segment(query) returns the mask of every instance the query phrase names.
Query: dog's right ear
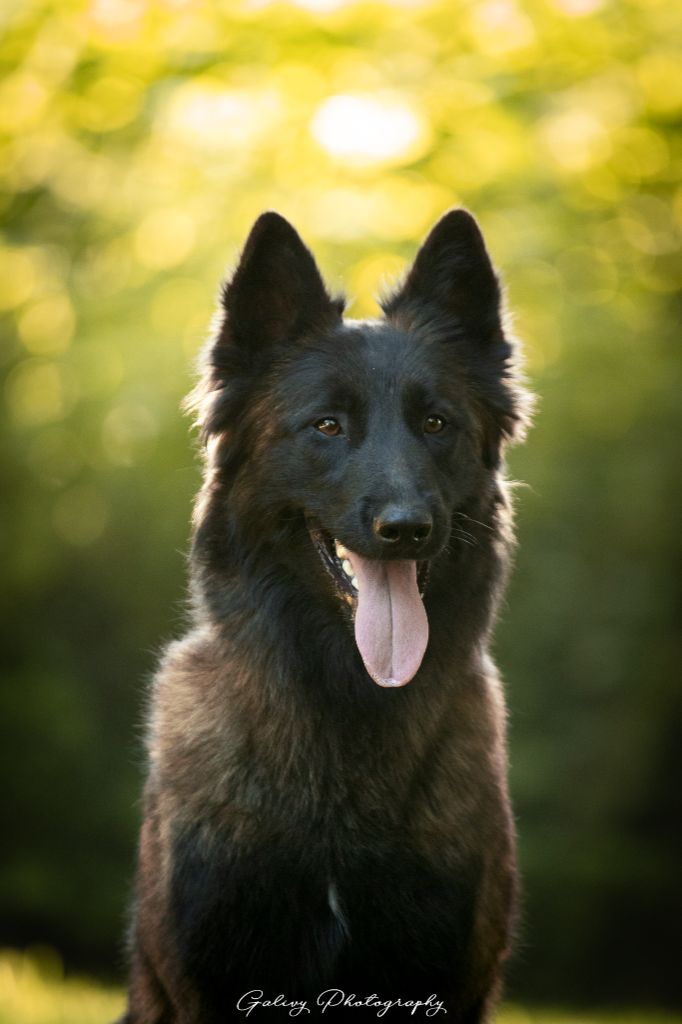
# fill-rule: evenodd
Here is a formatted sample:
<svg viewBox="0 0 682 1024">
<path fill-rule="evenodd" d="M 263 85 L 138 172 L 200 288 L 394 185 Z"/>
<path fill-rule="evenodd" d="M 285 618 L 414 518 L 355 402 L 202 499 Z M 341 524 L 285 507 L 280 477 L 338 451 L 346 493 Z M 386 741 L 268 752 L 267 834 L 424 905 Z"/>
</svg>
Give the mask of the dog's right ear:
<svg viewBox="0 0 682 1024">
<path fill-rule="evenodd" d="M 237 346 L 244 353 L 258 354 L 271 347 L 291 340 L 318 325 L 322 326 L 340 319 L 343 304 L 331 298 L 326 290 L 313 256 L 291 224 L 276 212 L 262 213 L 253 226 L 232 279 L 224 286 L 222 294 L 223 319 L 215 341 L 214 351 L 218 357 L 221 349 Z"/>
</svg>

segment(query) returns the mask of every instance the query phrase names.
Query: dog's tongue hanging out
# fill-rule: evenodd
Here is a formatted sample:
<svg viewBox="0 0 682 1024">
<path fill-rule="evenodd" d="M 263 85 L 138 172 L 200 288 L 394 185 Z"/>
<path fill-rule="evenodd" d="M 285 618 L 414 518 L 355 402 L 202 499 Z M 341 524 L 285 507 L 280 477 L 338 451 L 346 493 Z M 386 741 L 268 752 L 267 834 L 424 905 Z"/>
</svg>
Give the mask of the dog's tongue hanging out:
<svg viewBox="0 0 682 1024">
<path fill-rule="evenodd" d="M 355 618 L 355 636 L 357 645 L 368 673 L 380 685 L 386 687 L 402 686 L 410 681 L 420 667 L 428 641 L 428 622 L 418 588 L 416 561 L 389 561 L 369 560 L 349 550 L 348 554 L 358 583 L 358 603 Z"/>
</svg>

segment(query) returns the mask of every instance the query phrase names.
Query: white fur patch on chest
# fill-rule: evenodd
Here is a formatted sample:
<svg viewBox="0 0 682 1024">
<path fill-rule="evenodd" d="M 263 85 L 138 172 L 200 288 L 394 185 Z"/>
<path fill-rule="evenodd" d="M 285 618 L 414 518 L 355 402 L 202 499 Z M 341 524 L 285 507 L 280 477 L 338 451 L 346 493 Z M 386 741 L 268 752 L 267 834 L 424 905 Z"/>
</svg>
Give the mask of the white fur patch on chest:
<svg viewBox="0 0 682 1024">
<path fill-rule="evenodd" d="M 341 906 L 337 887 L 334 881 L 330 880 L 328 888 L 328 904 L 334 917 L 338 923 L 346 937 L 350 936 L 350 932 L 347 920 Z"/>
</svg>

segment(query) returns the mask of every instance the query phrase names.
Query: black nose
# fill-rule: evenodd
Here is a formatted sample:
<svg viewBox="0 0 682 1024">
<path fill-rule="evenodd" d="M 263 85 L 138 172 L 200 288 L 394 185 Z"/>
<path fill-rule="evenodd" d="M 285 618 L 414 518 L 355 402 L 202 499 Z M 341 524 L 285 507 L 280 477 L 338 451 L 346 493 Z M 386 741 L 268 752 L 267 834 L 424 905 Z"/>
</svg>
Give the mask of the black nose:
<svg viewBox="0 0 682 1024">
<path fill-rule="evenodd" d="M 392 505 L 383 509 L 373 522 L 373 530 L 378 539 L 387 546 L 410 548 L 414 549 L 423 545 L 429 538 L 432 532 L 433 522 L 431 515 L 426 511 L 402 506 Z"/>
</svg>

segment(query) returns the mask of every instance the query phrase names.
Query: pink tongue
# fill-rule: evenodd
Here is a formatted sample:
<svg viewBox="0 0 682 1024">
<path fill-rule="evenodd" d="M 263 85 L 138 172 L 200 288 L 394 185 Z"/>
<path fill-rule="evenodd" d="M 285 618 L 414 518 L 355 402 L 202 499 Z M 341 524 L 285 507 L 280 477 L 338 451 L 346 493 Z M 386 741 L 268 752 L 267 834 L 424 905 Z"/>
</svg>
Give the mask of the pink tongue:
<svg viewBox="0 0 682 1024">
<path fill-rule="evenodd" d="M 349 550 L 348 555 L 358 582 L 358 604 L 355 619 L 355 639 L 368 673 L 380 685 L 386 687 L 402 686 L 410 681 L 419 669 L 428 643 L 428 622 L 417 584 L 416 561 L 383 561 L 366 559 Z"/>
</svg>

